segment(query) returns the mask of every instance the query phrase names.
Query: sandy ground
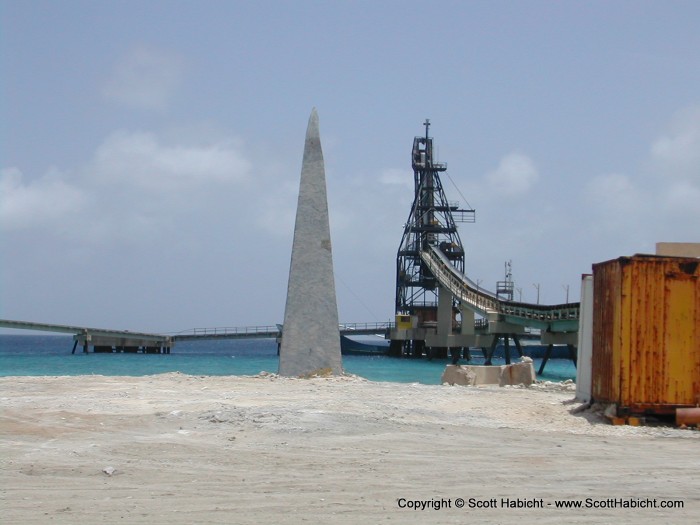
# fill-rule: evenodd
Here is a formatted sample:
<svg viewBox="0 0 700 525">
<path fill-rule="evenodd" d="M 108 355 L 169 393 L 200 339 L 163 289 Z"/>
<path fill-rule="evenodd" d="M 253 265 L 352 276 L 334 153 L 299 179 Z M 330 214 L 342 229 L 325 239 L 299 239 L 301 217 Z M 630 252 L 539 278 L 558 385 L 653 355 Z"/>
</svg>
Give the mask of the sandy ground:
<svg viewBox="0 0 700 525">
<path fill-rule="evenodd" d="M 613 427 L 595 411 L 571 412 L 577 406 L 571 386 L 536 385 L 530 388 L 478 388 L 368 382 L 355 378 L 297 380 L 275 377 L 202 377 L 168 374 L 138 378 L 90 376 L 0 379 L 1 417 L 1 520 L 3 524 L 57 523 L 242 524 L 275 523 L 639 523 L 700 524 L 700 431 L 660 427 Z M 603 508 L 562 509 L 555 506 L 560 499 Z M 682 502 L 683 508 L 660 508 L 668 501 Z M 613 508 L 634 501 L 638 508 Z M 512 508 L 519 503 L 535 507 Z"/>
</svg>

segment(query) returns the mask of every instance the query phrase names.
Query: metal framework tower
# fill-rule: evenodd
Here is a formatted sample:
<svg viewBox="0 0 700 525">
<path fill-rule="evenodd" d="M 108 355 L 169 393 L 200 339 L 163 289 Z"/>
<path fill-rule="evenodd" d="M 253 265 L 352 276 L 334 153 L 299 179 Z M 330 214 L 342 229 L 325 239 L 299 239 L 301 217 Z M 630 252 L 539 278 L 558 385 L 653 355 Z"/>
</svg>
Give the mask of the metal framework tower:
<svg viewBox="0 0 700 525">
<path fill-rule="evenodd" d="M 396 288 L 395 309 L 397 316 L 411 317 L 414 327 L 430 328 L 438 322 L 439 291 L 435 277 L 421 260 L 420 252 L 430 246 L 438 246 L 459 272 L 464 272 L 465 252 L 456 226 L 456 222 L 475 222 L 475 213 L 474 209 L 460 209 L 457 203 L 451 203 L 447 200 L 439 174 L 445 172 L 448 166 L 435 160 L 433 140 L 429 135 L 430 120 L 424 121 L 425 135 L 414 137 L 412 152 L 412 165 L 414 173 L 414 199 L 397 254 Z M 413 354 L 422 352 L 422 344 L 418 343 L 416 351 L 416 338 L 404 341 L 405 350 Z M 457 311 L 453 304 L 451 310 Z"/>
</svg>

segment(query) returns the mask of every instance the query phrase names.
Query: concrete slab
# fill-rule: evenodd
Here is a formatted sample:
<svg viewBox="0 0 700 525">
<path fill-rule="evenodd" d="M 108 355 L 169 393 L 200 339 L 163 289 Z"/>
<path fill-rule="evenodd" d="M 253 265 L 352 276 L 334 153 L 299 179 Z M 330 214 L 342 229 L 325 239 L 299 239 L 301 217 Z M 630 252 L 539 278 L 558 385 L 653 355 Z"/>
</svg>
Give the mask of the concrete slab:
<svg viewBox="0 0 700 525">
<path fill-rule="evenodd" d="M 447 383 L 451 385 L 473 386 L 488 385 L 497 385 L 501 386 L 512 385 L 529 385 L 535 382 L 536 377 L 534 368 L 531 359 L 526 357 L 522 362 L 508 365 L 494 366 L 462 365 L 447 365 L 441 379 L 441 383 Z"/>
</svg>

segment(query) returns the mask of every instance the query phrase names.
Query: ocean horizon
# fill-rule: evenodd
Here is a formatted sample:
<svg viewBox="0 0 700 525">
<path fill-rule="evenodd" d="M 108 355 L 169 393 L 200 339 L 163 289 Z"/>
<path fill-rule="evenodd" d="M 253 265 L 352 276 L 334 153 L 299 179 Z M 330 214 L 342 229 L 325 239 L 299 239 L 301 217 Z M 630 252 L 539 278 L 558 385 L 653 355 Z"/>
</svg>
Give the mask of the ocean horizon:
<svg viewBox="0 0 700 525">
<path fill-rule="evenodd" d="M 256 375 L 261 372 L 278 373 L 277 345 L 274 339 L 179 341 L 169 354 L 97 353 L 83 353 L 79 347 L 72 355 L 73 341 L 72 336 L 58 335 L 12 335 L 0 335 L 0 376 L 73 376 L 77 375 L 142 376 L 178 372 L 189 375 L 212 376 L 243 376 Z M 446 365 L 452 362 L 448 359 L 424 359 L 394 358 L 381 355 L 343 355 L 343 366 L 345 371 L 372 381 L 407 383 L 440 384 L 440 379 Z M 538 380 L 561 381 L 575 379 L 576 370 L 572 362 L 566 359 L 550 359 Z M 484 360 L 480 353 L 472 351 L 472 361 L 460 360 L 460 364 L 482 365 Z M 504 364 L 503 358 L 493 358 L 493 365 Z M 535 370 L 538 370 L 541 360 L 534 357 Z"/>
</svg>

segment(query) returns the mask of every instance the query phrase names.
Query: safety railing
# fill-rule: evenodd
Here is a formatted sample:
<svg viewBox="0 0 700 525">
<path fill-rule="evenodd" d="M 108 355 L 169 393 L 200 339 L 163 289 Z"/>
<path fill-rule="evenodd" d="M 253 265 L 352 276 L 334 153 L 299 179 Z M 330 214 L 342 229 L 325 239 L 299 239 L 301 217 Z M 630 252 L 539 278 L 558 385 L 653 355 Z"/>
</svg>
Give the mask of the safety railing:
<svg viewBox="0 0 700 525">
<path fill-rule="evenodd" d="M 175 339 L 203 338 L 225 338 L 226 336 L 246 338 L 246 336 L 253 337 L 270 336 L 274 337 L 282 332 L 282 325 L 269 325 L 265 326 L 222 327 L 194 328 L 179 332 L 175 335 Z M 372 323 L 343 323 L 339 324 L 339 328 L 340 332 L 348 335 L 354 332 L 358 333 L 365 333 L 384 332 L 395 325 L 391 322 L 376 322 Z"/>
<path fill-rule="evenodd" d="M 177 335 L 185 336 L 186 335 L 200 336 L 247 335 L 257 335 L 262 334 L 275 333 L 280 331 L 280 326 L 276 325 L 269 325 L 265 326 L 254 326 L 232 327 L 193 328 L 178 333 Z"/>
</svg>

